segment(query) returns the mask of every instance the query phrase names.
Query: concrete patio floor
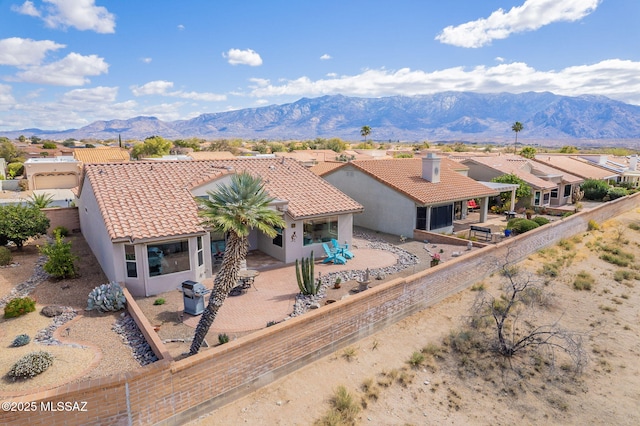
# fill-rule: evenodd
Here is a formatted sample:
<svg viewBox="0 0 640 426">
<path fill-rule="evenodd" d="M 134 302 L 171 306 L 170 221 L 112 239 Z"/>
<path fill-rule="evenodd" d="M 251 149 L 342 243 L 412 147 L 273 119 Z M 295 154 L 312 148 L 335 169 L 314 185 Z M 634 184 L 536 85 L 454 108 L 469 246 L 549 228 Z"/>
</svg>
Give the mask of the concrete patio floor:
<svg viewBox="0 0 640 426">
<path fill-rule="evenodd" d="M 299 293 L 295 272 L 295 266 L 281 264 L 275 266 L 264 257 L 254 256 L 248 256 L 247 265 L 249 269 L 256 268 L 260 273 L 255 279 L 253 287 L 246 290 L 240 295 L 228 297 L 221 308 L 210 330 L 209 335 L 243 333 L 264 328 L 269 321 L 280 321 L 292 313 L 296 295 Z M 394 265 L 398 258 L 393 254 L 383 250 L 365 248 L 367 241 L 360 239 L 354 239 L 350 250 L 354 254 L 354 258 L 348 261 L 346 265 L 323 264 L 316 260 L 315 274 L 321 273 L 325 275 L 331 272 L 350 270 L 358 270 L 382 268 Z M 191 327 L 196 327 L 200 317 L 185 314 L 183 323 Z M 214 277 L 203 281 L 206 288 L 212 289 Z"/>
</svg>

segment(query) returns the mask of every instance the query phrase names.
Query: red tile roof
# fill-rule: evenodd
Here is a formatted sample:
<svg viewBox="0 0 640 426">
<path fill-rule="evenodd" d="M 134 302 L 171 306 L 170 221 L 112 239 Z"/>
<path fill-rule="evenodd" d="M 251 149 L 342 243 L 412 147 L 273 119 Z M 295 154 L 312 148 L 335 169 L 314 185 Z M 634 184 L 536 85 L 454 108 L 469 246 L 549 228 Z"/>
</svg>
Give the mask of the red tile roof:
<svg viewBox="0 0 640 426">
<path fill-rule="evenodd" d="M 190 190 L 195 184 L 213 180 L 233 172 L 247 171 L 264 179 L 266 190 L 271 197 L 288 201 L 288 214 L 295 219 L 317 216 L 361 212 L 362 206 L 294 160 L 274 159 L 239 159 L 226 160 L 146 162 L 95 164 L 85 165 L 85 182 L 92 187 L 111 240 L 133 240 L 169 237 L 204 232 L 200 219 L 197 214 L 197 205 Z M 80 200 L 85 191 L 81 187 Z"/>
<path fill-rule="evenodd" d="M 466 167 L 454 161 L 441 157 L 440 178 L 440 183 L 432 183 L 422 178 L 422 159 L 418 158 L 404 159 L 400 158 L 386 160 L 358 160 L 347 163 L 386 185 L 406 195 L 418 203 L 424 205 L 496 195 L 496 192 L 457 171 L 466 169 Z"/>
</svg>

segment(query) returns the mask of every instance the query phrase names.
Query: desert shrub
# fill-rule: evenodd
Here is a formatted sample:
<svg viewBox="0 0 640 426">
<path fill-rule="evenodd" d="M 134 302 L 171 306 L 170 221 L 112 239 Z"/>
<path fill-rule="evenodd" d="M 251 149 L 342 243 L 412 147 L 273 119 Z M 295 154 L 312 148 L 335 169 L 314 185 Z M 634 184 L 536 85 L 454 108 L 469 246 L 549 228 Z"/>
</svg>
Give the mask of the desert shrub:
<svg viewBox="0 0 640 426">
<path fill-rule="evenodd" d="M 0 247 L 0 266 L 5 266 L 10 264 L 12 260 L 12 256 L 11 252 L 7 247 L 1 246 Z"/>
<path fill-rule="evenodd" d="M 157 298 L 154 302 L 153 304 L 156 305 L 162 305 L 166 303 L 166 300 L 163 298 Z"/>
<path fill-rule="evenodd" d="M 313 424 L 318 425 L 352 425 L 356 423 L 356 417 L 360 410 L 360 407 L 353 397 L 344 386 L 340 385 L 334 392 L 334 394 L 331 399 L 332 408 L 320 419 Z"/>
<path fill-rule="evenodd" d="M 580 271 L 576 277 L 573 284 L 574 288 L 578 290 L 591 290 L 593 285 L 595 284 L 595 279 L 592 275 L 585 271 Z"/>
<path fill-rule="evenodd" d="M 109 283 L 100 285 L 92 290 L 89 295 L 86 310 L 90 310 L 97 309 L 103 312 L 117 311 L 125 308 L 126 300 L 122 287 L 116 282 L 111 282 Z"/>
<path fill-rule="evenodd" d="M 56 226 L 52 231 L 52 235 L 54 235 L 54 236 L 59 234 L 62 237 L 66 237 L 69 235 L 69 231 L 66 227 L 62 226 Z"/>
<path fill-rule="evenodd" d="M 13 341 L 11 345 L 13 347 L 19 347 L 24 346 L 30 342 L 30 337 L 26 334 L 21 334 L 17 336 L 16 336 Z"/>
<path fill-rule="evenodd" d="M 220 345 L 224 344 L 229 342 L 229 337 L 226 333 L 222 333 L 218 335 L 218 341 Z"/>
<path fill-rule="evenodd" d="M 614 280 L 618 282 L 622 282 L 626 280 L 633 280 L 631 279 L 639 280 L 640 278 L 640 273 L 634 271 L 628 270 L 618 270 L 614 272 Z"/>
<path fill-rule="evenodd" d="M 507 225 L 507 229 L 511 229 L 513 231 L 517 234 L 521 234 L 527 232 L 540 226 L 540 225 L 532 220 L 521 218 L 516 218 L 510 220 Z"/>
<path fill-rule="evenodd" d="M 614 200 L 625 196 L 628 195 L 628 191 L 624 188 L 620 187 L 614 187 L 609 189 L 605 197 L 603 198 L 605 201 Z"/>
<path fill-rule="evenodd" d="M 590 231 L 594 230 L 598 230 L 600 229 L 600 225 L 594 220 L 593 219 L 588 221 L 588 230 Z"/>
<path fill-rule="evenodd" d="M 11 368 L 7 375 L 15 379 L 26 379 L 31 378 L 47 370 L 53 363 L 53 357 L 50 353 L 43 351 L 39 351 L 37 352 L 32 352 L 19 359 Z"/>
<path fill-rule="evenodd" d="M 11 318 L 18 317 L 27 313 L 35 311 L 35 301 L 29 297 L 25 297 L 23 298 L 17 298 L 13 299 L 5 306 L 4 311 L 4 318 Z"/>
<path fill-rule="evenodd" d="M 581 186 L 581 190 L 584 191 L 584 198 L 588 200 L 602 200 L 607 194 L 610 188 L 608 183 L 600 180 L 592 179 L 586 179 Z"/>
<path fill-rule="evenodd" d="M 633 230 L 640 231 L 640 224 L 636 223 L 630 223 L 628 226 L 629 228 Z"/>
<path fill-rule="evenodd" d="M 48 243 L 41 247 L 40 250 L 42 254 L 48 257 L 47 262 L 43 265 L 43 269 L 49 274 L 54 277 L 60 279 L 75 277 L 77 275 L 75 261 L 79 258 L 71 252 L 71 243 L 64 241 L 60 233 L 54 233 L 55 241 L 54 243 Z"/>
<path fill-rule="evenodd" d="M 418 351 L 414 351 L 408 361 L 406 362 L 414 368 L 418 368 L 424 364 L 425 360 L 425 355 L 422 353 Z"/>
<path fill-rule="evenodd" d="M 625 267 L 629 266 L 629 260 L 623 257 L 615 255 L 616 254 L 606 253 L 602 253 L 604 254 L 600 255 L 600 259 L 604 260 L 609 263 L 611 263 L 618 266 Z"/>
<path fill-rule="evenodd" d="M 351 346 L 344 349 L 342 355 L 343 358 L 350 362 L 357 357 L 357 349 Z"/>
<path fill-rule="evenodd" d="M 546 218 L 544 217 L 538 216 L 532 219 L 532 220 L 540 226 L 550 223 L 550 221 Z"/>
</svg>

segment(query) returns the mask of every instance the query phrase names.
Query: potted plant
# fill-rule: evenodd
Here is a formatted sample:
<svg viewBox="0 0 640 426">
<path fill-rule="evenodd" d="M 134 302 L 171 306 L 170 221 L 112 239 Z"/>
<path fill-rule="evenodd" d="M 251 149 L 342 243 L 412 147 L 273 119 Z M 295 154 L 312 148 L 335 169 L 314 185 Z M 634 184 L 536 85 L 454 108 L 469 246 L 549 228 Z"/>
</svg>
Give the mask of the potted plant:
<svg viewBox="0 0 640 426">
<path fill-rule="evenodd" d="M 432 254 L 431 266 L 432 267 L 438 265 L 441 259 L 441 258 L 440 254 L 436 253 L 434 254 Z"/>
</svg>

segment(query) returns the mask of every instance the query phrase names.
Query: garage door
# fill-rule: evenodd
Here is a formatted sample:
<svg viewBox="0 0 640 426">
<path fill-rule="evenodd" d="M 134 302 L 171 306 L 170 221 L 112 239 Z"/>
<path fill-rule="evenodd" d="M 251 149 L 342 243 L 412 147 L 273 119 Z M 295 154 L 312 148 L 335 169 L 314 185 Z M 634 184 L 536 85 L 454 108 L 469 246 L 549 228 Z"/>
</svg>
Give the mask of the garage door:
<svg viewBox="0 0 640 426">
<path fill-rule="evenodd" d="M 69 173 L 67 174 L 41 174 L 34 176 L 34 185 L 36 187 L 31 189 L 69 189 L 74 187 L 78 185 L 77 178 L 76 174 Z"/>
</svg>

